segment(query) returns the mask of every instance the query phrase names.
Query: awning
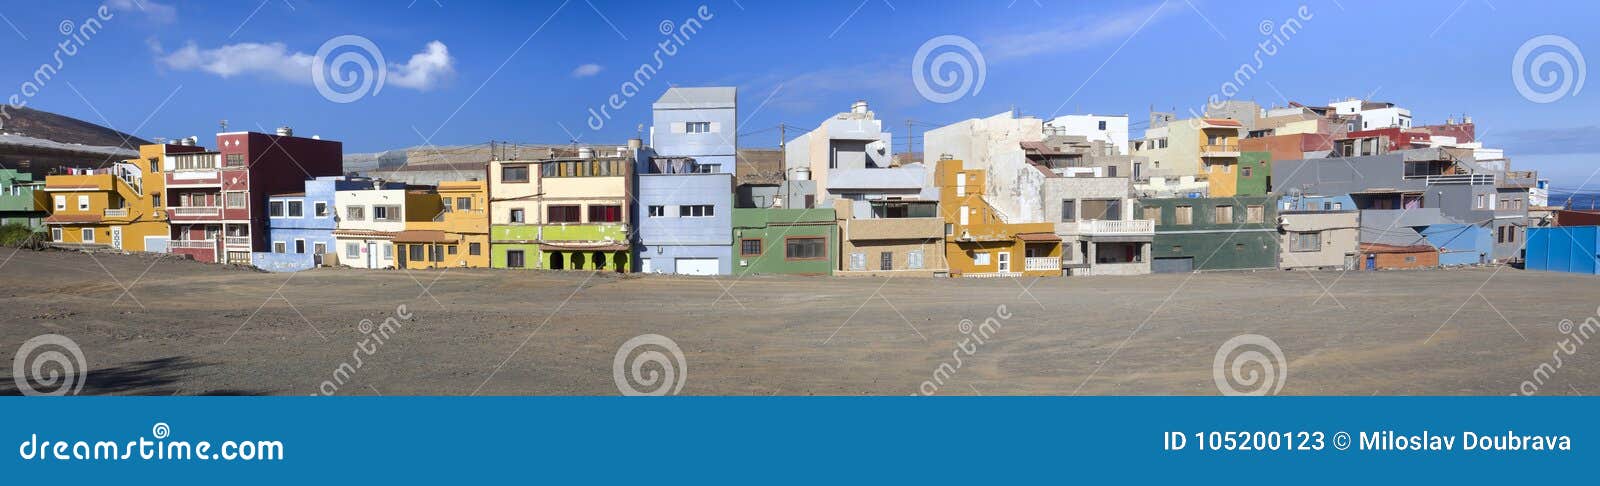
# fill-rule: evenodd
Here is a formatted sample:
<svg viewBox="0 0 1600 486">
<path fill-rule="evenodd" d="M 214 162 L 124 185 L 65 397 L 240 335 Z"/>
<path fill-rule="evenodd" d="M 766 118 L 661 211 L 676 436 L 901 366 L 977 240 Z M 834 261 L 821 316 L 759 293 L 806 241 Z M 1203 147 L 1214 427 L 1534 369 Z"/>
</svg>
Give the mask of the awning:
<svg viewBox="0 0 1600 486">
<path fill-rule="evenodd" d="M 452 243 L 458 240 L 449 236 L 446 232 L 438 230 L 407 230 L 395 234 L 394 241 L 398 243 Z"/>
<path fill-rule="evenodd" d="M 1020 233 L 1016 235 L 1017 238 L 1027 242 L 1052 242 L 1057 243 L 1061 242 L 1061 237 L 1054 233 L 1046 233 L 1040 232 L 1038 233 Z"/>
</svg>

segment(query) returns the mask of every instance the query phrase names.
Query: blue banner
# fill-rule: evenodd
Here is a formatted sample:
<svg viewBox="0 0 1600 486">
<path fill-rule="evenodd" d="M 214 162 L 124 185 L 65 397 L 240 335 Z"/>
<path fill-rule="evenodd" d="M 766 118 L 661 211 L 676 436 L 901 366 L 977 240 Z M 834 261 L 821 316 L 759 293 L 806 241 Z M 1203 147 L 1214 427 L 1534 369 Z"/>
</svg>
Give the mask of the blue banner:
<svg viewBox="0 0 1600 486">
<path fill-rule="evenodd" d="M 171 398 L 15 397 L 0 399 L 7 483 L 30 484 L 32 479 L 81 483 L 134 479 L 187 483 L 461 482 L 483 480 L 547 483 L 957 483 L 983 484 L 1099 481 L 1215 483 L 1245 480 L 1302 483 L 1421 479 L 1432 485 L 1455 479 L 1478 483 L 1497 478 L 1574 478 L 1590 482 L 1598 424 L 1589 414 L 1600 400 L 1588 398 L 1213 397 L 707 398 L 175 397 Z"/>
</svg>

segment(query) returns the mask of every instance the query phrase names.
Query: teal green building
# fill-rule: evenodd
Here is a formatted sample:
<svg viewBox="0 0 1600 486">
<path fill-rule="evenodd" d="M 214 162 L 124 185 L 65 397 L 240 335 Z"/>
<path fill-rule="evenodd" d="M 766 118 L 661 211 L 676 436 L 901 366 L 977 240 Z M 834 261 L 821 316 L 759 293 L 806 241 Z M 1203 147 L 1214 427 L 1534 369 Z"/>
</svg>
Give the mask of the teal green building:
<svg viewBox="0 0 1600 486">
<path fill-rule="evenodd" d="M 1271 152 L 1242 152 L 1239 161 L 1239 168 L 1237 176 L 1236 196 L 1264 196 L 1270 188 L 1271 168 L 1272 163 Z"/>
<path fill-rule="evenodd" d="M 1156 198 L 1139 200 L 1143 217 L 1157 221 L 1152 246 L 1152 271 L 1158 273 L 1179 273 L 1200 270 L 1262 269 L 1278 267 L 1279 243 L 1277 224 L 1276 196 L 1269 194 L 1265 196 L 1250 196 L 1207 198 Z"/>
<path fill-rule="evenodd" d="M 834 210 L 821 208 L 799 209 L 735 208 L 733 212 L 734 275 L 753 274 L 784 274 L 831 275 L 837 266 L 839 249 L 838 232 Z"/>
<path fill-rule="evenodd" d="M 22 224 L 37 230 L 42 228 L 42 220 L 47 216 L 46 205 L 42 190 L 43 181 L 35 181 L 31 174 L 11 169 L 0 169 L 0 225 Z"/>
</svg>

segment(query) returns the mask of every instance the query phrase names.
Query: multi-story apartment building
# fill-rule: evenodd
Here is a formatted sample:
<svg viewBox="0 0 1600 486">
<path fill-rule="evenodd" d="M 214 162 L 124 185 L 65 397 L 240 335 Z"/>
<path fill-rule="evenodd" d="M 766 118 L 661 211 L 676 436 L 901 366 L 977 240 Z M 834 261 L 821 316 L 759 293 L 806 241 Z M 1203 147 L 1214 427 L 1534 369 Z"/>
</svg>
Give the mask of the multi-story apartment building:
<svg viewBox="0 0 1600 486">
<path fill-rule="evenodd" d="M 892 134 L 884 130 L 882 121 L 877 119 L 866 101 L 855 101 L 848 112 L 839 113 L 822 122 L 819 127 L 786 143 L 784 158 L 787 179 L 815 181 L 816 194 L 791 194 L 784 207 L 797 208 L 827 207 L 829 181 L 834 171 L 876 168 L 888 168 L 892 166 Z"/>
<path fill-rule="evenodd" d="M 635 219 L 638 223 L 637 260 L 641 272 L 699 275 L 727 275 L 733 272 L 733 200 L 737 145 L 737 101 L 735 88 L 670 88 L 654 105 L 651 147 L 639 152 L 637 159 L 637 199 Z"/>
<path fill-rule="evenodd" d="M 338 264 L 349 267 L 373 269 L 397 268 L 394 238 L 407 228 L 408 204 L 414 200 L 421 203 L 428 198 L 420 191 L 415 195 L 402 183 L 368 181 L 364 186 L 352 189 L 335 191 L 334 202 L 336 226 L 332 234 L 335 239 Z M 427 214 L 417 219 L 430 219 L 437 211 L 429 212 L 428 208 L 418 207 L 416 212 Z"/>
<path fill-rule="evenodd" d="M 305 181 L 304 191 L 270 195 L 267 206 L 269 252 L 252 252 L 252 263 L 258 268 L 270 271 L 297 271 L 330 264 L 338 257 L 334 253 L 340 250 L 333 233 L 337 226 L 336 192 L 372 188 L 372 180 L 327 176 Z"/>
<path fill-rule="evenodd" d="M 935 183 L 940 192 L 941 213 L 945 218 L 946 257 L 952 276 L 969 277 L 1040 276 L 1061 276 L 1062 240 L 1051 223 L 1008 223 L 988 202 L 985 193 L 987 186 L 987 170 L 965 168 L 962 160 L 946 159 L 937 162 Z"/>
<path fill-rule="evenodd" d="M 43 182 L 34 180 L 32 174 L 12 169 L 0 169 L 0 225 L 20 224 L 36 230 L 42 228 L 43 219 L 49 214 L 46 210 L 48 203 L 42 188 Z"/>
<path fill-rule="evenodd" d="M 560 157 L 541 160 L 492 160 L 489 164 L 491 266 L 495 268 L 515 268 L 565 270 L 633 271 L 630 203 L 634 198 L 633 173 L 636 157 L 625 149 L 612 154 L 595 154 L 593 150 L 584 147 L 577 157 Z M 687 212 L 692 216 L 706 209 L 690 207 Z"/>
<path fill-rule="evenodd" d="M 889 168 L 835 169 L 830 177 L 826 193 L 837 216 L 841 235 L 839 266 L 836 270 L 839 275 L 897 275 L 928 276 L 949 273 L 944 253 L 944 218 L 939 213 L 939 193 L 936 187 L 924 184 L 929 178 L 924 164 L 914 163 L 905 166 Z"/>
<path fill-rule="evenodd" d="M 445 181 L 438 183 L 434 191 L 412 191 L 408 193 L 406 229 L 392 238 L 396 247 L 398 267 L 410 269 L 441 268 L 489 268 L 489 216 L 487 183 L 482 181 Z"/>
<path fill-rule="evenodd" d="M 90 169 L 72 169 L 70 173 L 47 176 L 44 190 L 49 194 L 52 213 L 45 221 L 51 228 L 51 240 L 59 245 L 102 247 L 131 251 L 165 252 L 168 247 L 169 229 L 163 194 L 165 179 L 163 171 L 165 160 L 174 155 L 198 152 L 204 149 L 190 145 L 151 144 L 139 147 L 140 158 L 118 162 L 106 168 Z"/>
<path fill-rule="evenodd" d="M 281 128 L 274 134 L 247 132 L 220 133 L 216 137 L 217 146 L 213 151 L 167 155 L 163 158 L 168 218 L 171 224 L 171 251 L 200 261 L 249 264 L 253 252 L 269 252 L 267 207 L 269 195 L 302 191 L 308 178 L 342 175 L 342 146 L 341 142 L 293 136 L 291 129 Z"/>
</svg>

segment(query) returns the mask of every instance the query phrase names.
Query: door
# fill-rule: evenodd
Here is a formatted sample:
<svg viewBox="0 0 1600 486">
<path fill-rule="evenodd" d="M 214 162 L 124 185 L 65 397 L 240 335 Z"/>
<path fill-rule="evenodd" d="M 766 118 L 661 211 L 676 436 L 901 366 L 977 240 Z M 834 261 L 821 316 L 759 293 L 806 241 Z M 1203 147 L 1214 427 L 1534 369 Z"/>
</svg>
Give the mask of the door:
<svg viewBox="0 0 1600 486">
<path fill-rule="evenodd" d="M 122 231 L 122 227 L 118 226 L 114 226 L 110 228 L 111 230 L 111 243 L 112 247 L 119 250 L 123 248 Z"/>
<path fill-rule="evenodd" d="M 639 270 L 643 273 L 652 273 L 653 270 L 652 265 L 652 259 L 648 258 L 644 258 L 640 260 L 641 270 Z"/>
<path fill-rule="evenodd" d="M 315 266 L 322 266 L 324 263 L 324 255 L 326 252 L 326 244 L 321 242 L 313 243 L 313 261 Z"/>
<path fill-rule="evenodd" d="M 1011 267 L 1010 262 L 1011 264 L 1010 257 L 1011 255 L 1009 251 L 1004 251 L 997 254 L 997 259 L 998 271 L 1002 273 L 1010 272 Z"/>
<path fill-rule="evenodd" d="M 676 273 L 684 275 L 717 275 L 719 266 L 717 258 L 677 258 L 675 261 Z"/>
<path fill-rule="evenodd" d="M 1365 268 L 1368 270 L 1376 270 L 1376 257 L 1373 253 L 1366 256 L 1366 264 Z"/>
</svg>

